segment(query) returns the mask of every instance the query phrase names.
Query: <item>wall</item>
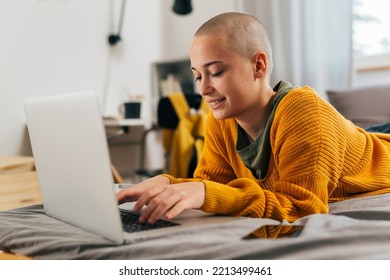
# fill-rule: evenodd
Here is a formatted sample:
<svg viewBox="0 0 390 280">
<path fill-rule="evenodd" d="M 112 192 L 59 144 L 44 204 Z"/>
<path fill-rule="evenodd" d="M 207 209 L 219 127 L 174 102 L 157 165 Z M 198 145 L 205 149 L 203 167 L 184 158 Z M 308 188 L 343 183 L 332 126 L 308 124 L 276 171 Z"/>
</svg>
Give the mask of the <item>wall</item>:
<svg viewBox="0 0 390 280">
<path fill-rule="evenodd" d="M 0 155 L 10 155 L 25 154 L 29 152 L 25 137 L 25 121 L 22 103 L 23 98 L 45 95 L 49 95 L 85 89 L 95 89 L 102 98 L 105 87 L 109 95 L 106 111 L 113 112 L 121 93 L 126 86 L 135 91 L 148 91 L 148 63 L 160 55 L 158 48 L 146 49 L 144 45 L 157 45 L 158 36 L 147 38 L 137 35 L 138 31 L 134 25 L 128 24 L 128 20 L 135 16 L 135 20 L 144 25 L 143 32 L 154 34 L 158 34 L 158 24 L 159 11 L 151 1 L 139 1 L 133 5 L 133 9 L 128 8 L 124 40 L 114 51 L 107 43 L 107 37 L 113 30 L 117 30 L 119 7 L 120 1 L 90 0 L 77 1 L 73 0 L 16 0 L 14 1 L 0 1 L 0 33 L 4 39 L 0 47 L 0 92 L 1 96 L 0 111 L 0 132 L 1 138 Z M 155 24 L 147 25 L 148 21 L 140 16 L 139 11 L 151 10 L 151 16 L 158 19 Z M 137 39 L 137 43 L 132 42 L 132 37 Z M 140 62 L 140 57 L 145 59 Z"/>
<path fill-rule="evenodd" d="M 193 11 L 190 15 L 184 16 L 176 15 L 172 11 L 173 0 L 158 1 L 154 0 L 126 1 L 125 19 L 122 32 L 123 40 L 113 48 L 107 42 L 108 35 L 118 30 L 119 13 L 121 5 L 121 0 L 8 0 L 0 2 L 0 33 L 3 39 L 0 48 L 0 156 L 25 155 L 31 154 L 25 124 L 25 120 L 22 102 L 24 98 L 62 93 L 87 89 L 95 89 L 102 101 L 107 100 L 102 109 L 106 115 L 117 115 L 119 105 L 128 94 L 144 94 L 148 100 L 151 87 L 151 62 L 183 58 L 188 56 L 188 49 L 193 33 L 204 20 L 220 12 L 235 9 L 237 0 L 200 0 L 192 1 Z M 139 152 L 137 147 L 125 145 L 128 139 L 124 137 L 121 143 L 112 147 L 112 156 L 123 171 L 134 165 L 134 154 Z M 151 136 L 150 148 L 158 147 L 159 135 Z M 127 137 L 136 138 L 143 132 L 136 129 Z M 127 149 L 125 153 L 120 152 L 124 145 Z"/>
</svg>

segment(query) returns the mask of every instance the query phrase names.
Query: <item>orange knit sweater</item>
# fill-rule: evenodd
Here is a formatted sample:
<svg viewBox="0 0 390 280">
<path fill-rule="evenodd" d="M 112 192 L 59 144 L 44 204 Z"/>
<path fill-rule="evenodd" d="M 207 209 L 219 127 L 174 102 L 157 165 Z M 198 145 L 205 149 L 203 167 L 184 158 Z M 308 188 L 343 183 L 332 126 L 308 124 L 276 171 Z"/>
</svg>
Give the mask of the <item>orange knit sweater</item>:
<svg viewBox="0 0 390 280">
<path fill-rule="evenodd" d="M 168 175 L 172 183 L 195 181 L 203 181 L 206 188 L 206 195 L 202 210 L 220 214 L 270 218 L 280 220 L 292 221 L 305 215 L 328 212 L 328 203 L 351 198 L 390 192 L 390 134 L 371 134 L 356 126 L 342 116 L 328 103 L 319 97 L 311 87 L 294 88 L 283 98 L 277 107 L 270 132 L 271 156 L 267 175 L 262 180 L 256 179 L 242 161 L 236 152 L 237 124 L 234 119 L 216 120 L 211 113 L 206 125 L 205 147 L 193 179 L 179 179 Z"/>
</svg>

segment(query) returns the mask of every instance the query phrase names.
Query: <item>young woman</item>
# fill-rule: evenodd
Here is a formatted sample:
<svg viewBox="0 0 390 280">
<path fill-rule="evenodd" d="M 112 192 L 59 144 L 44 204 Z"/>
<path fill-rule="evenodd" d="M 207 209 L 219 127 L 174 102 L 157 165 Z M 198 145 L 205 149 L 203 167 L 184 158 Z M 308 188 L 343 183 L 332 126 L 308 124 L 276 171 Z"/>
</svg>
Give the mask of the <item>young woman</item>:
<svg viewBox="0 0 390 280">
<path fill-rule="evenodd" d="M 157 176 L 118 193 L 117 198 L 119 203 L 137 199 L 135 210 L 139 211 L 145 206 L 139 221 L 153 223 L 161 217 L 171 219 L 186 209 L 195 208 L 218 214 L 269 218 L 291 221 L 306 215 L 328 212 L 328 203 L 358 197 L 390 192 L 390 134 L 380 134 L 368 133 L 340 115 L 332 106 L 317 95 L 314 89 L 307 87 L 295 87 L 283 80 L 273 87 L 269 84 L 272 67 L 272 54 L 271 45 L 261 22 L 249 14 L 232 12 L 219 15 L 204 23 L 195 34 L 190 49 L 191 67 L 200 93 L 210 106 L 212 113 L 207 120 L 204 150 L 193 178 L 175 178 L 167 174 Z"/>
</svg>

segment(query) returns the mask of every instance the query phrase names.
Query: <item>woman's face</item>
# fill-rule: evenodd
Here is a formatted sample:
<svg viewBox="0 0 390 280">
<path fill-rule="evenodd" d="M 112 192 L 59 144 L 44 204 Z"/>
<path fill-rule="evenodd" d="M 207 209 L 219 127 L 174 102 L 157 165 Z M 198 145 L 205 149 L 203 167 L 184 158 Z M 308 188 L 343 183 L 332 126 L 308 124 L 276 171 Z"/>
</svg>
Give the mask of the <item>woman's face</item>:
<svg viewBox="0 0 390 280">
<path fill-rule="evenodd" d="M 234 118 L 239 119 L 247 114 L 251 110 L 255 109 L 259 110 L 256 93 L 255 63 L 250 59 L 246 59 L 229 50 L 226 46 L 224 38 L 207 35 L 202 35 L 194 37 L 190 50 L 191 67 L 200 93 L 205 100 L 209 105 L 216 119 Z"/>
</svg>

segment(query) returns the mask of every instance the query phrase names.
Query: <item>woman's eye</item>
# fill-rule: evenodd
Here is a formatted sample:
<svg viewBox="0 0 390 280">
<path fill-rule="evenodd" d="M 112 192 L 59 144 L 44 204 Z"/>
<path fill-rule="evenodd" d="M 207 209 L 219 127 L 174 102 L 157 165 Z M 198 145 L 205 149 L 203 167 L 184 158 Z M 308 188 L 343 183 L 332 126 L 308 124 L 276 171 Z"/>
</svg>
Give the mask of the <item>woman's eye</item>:
<svg viewBox="0 0 390 280">
<path fill-rule="evenodd" d="M 224 70 L 220 71 L 216 73 L 212 73 L 211 76 L 213 77 L 217 77 L 222 75 L 224 71 L 222 71 Z"/>
<path fill-rule="evenodd" d="M 208 75 L 212 77 L 217 77 L 221 76 L 224 72 L 224 70 L 221 70 L 221 71 L 214 73 L 209 73 Z M 196 76 L 194 77 L 195 81 L 196 82 L 200 82 L 202 80 L 202 76 Z"/>
</svg>

